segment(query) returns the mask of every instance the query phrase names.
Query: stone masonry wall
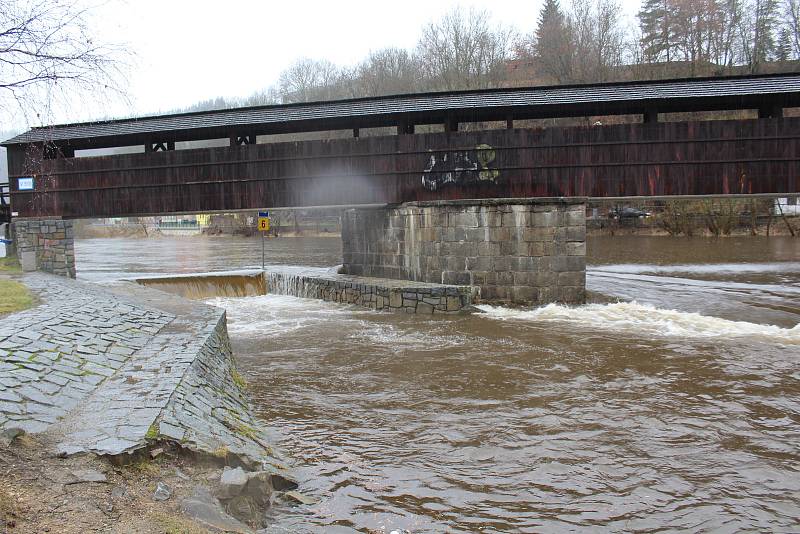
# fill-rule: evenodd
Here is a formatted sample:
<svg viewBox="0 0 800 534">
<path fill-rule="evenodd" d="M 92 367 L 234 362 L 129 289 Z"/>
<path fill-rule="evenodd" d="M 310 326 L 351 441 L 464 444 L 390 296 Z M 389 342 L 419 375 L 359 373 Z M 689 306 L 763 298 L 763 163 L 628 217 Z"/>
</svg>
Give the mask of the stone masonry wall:
<svg viewBox="0 0 800 534">
<path fill-rule="evenodd" d="M 37 270 L 58 275 L 75 278 L 74 234 L 73 221 L 69 220 L 47 219 L 40 220 L 17 220 L 13 222 L 13 232 L 17 253 L 24 271 L 33 271 Z"/>
<path fill-rule="evenodd" d="M 585 299 L 585 199 L 552 199 L 476 200 L 411 203 L 392 208 L 347 210 L 343 218 L 342 229 L 344 274 L 411 280 L 447 284 L 480 286 L 480 301 L 511 304 L 582 303 Z"/>
<path fill-rule="evenodd" d="M 346 304 L 354 304 L 378 310 L 423 314 L 456 313 L 470 310 L 477 297 L 477 290 L 469 286 L 445 286 L 434 284 L 396 280 L 384 280 L 343 275 L 329 276 L 270 270 L 264 273 L 268 293 L 282 294 Z"/>
</svg>

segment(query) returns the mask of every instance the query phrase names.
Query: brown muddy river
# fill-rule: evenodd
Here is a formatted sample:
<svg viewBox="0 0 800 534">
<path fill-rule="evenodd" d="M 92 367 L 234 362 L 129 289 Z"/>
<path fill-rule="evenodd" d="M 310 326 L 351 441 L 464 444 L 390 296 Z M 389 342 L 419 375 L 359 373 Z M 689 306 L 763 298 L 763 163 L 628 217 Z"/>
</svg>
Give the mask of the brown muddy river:
<svg viewBox="0 0 800 534">
<path fill-rule="evenodd" d="M 213 299 L 212 303 L 227 308 L 231 338 L 240 366 L 249 381 L 261 416 L 275 430 L 277 443 L 295 462 L 302 490 L 320 501 L 312 506 L 277 509 L 269 532 L 607 532 L 611 531 L 800 532 L 800 238 L 675 239 L 662 237 L 590 238 L 588 285 L 597 303 L 573 308 L 554 306 L 523 310 L 487 307 L 475 315 L 428 318 L 391 314 L 285 296 Z M 144 273 L 189 272 L 241 268 L 261 264 L 259 239 L 184 239 L 147 240 L 101 239 L 77 242 L 78 277 L 98 281 Z M 268 263 L 330 266 L 341 261 L 338 239 L 283 239 L 268 242 Z"/>
</svg>

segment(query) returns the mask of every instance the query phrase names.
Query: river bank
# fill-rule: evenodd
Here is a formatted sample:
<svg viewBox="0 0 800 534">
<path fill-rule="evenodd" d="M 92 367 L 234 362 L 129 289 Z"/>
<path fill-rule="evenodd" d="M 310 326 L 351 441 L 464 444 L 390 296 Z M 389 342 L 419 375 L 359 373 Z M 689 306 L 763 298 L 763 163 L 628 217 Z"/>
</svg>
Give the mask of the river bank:
<svg viewBox="0 0 800 534">
<path fill-rule="evenodd" d="M 208 514 L 193 519 L 184 509 L 186 501 L 196 500 L 196 487 L 213 485 L 221 477 L 222 469 L 211 463 L 203 463 L 166 447 L 154 457 L 147 455 L 136 461 L 125 465 L 117 465 L 102 458 L 88 455 L 59 458 L 48 451 L 53 444 L 39 436 L 24 434 L 7 445 L 0 445 L 0 532 L 82 534 L 86 532 L 104 532 L 148 534 L 162 534 L 167 533 L 196 534 L 211 532 L 212 522 L 233 532 L 251 532 L 247 525 L 226 515 L 223 509 L 210 498 L 206 503 Z"/>
<path fill-rule="evenodd" d="M 0 326 L 0 427 L 5 441 L 0 446 L 0 461 L 6 468 L 0 478 L 0 500 L 5 528 L 23 532 L 39 532 L 68 518 L 55 532 L 104 529 L 110 516 L 140 518 L 137 508 L 147 503 L 151 531 L 164 532 L 158 518 L 172 518 L 178 508 L 199 524 L 207 527 L 222 520 L 244 532 L 264 526 L 269 505 L 294 486 L 286 462 L 273 448 L 263 423 L 254 417 L 245 389 L 246 384 L 236 370 L 228 339 L 225 311 L 129 283 L 104 287 L 40 273 L 22 275 L 2 275 L 23 283 L 39 302 L 34 308 L 3 317 Z M 240 470 L 236 491 L 227 488 L 223 466 Z M 112 513 L 114 496 L 129 491 L 131 500 L 125 510 Z M 100 514 L 84 513 L 88 502 L 95 503 L 102 497 L 112 504 L 99 506 Z M 125 465 L 148 475 L 136 479 Z M 52 505 L 67 495 L 66 503 Z M 51 500 L 35 500 L 43 494 Z"/>
<path fill-rule="evenodd" d="M 718 238 L 741 237 L 793 237 L 800 236 L 800 217 L 787 217 L 785 221 L 777 219 L 769 224 L 759 223 L 752 226 L 739 226 L 722 231 L 718 229 L 711 229 L 702 225 L 684 226 L 679 229 L 671 227 L 667 228 L 656 222 L 651 222 L 645 219 L 641 220 L 617 221 L 602 221 L 587 225 L 587 236 L 636 236 L 663 237 L 683 237 L 688 238 L 697 237 Z"/>
</svg>

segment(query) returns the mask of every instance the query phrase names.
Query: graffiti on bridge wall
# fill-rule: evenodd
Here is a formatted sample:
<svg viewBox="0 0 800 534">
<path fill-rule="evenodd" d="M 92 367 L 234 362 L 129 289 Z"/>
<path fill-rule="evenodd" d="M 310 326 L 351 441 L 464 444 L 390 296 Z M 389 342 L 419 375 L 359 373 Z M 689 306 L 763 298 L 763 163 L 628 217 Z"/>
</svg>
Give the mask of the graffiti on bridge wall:
<svg viewBox="0 0 800 534">
<path fill-rule="evenodd" d="M 455 151 L 431 154 L 429 162 L 422 175 L 422 184 L 425 189 L 436 191 L 448 185 L 461 186 L 483 183 L 488 184 L 495 184 L 499 176 L 499 171 L 492 167 L 497 154 L 491 145 L 481 144 L 471 150 Z"/>
</svg>

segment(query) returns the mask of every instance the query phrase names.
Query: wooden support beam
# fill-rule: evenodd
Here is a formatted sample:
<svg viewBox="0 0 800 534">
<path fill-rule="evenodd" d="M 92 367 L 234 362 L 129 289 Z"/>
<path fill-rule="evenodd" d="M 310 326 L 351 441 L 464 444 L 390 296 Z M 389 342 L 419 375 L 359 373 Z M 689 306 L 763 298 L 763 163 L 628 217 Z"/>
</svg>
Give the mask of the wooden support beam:
<svg viewBox="0 0 800 534">
<path fill-rule="evenodd" d="M 514 127 L 514 122 L 513 118 L 507 118 L 506 121 L 506 129 L 513 129 Z"/>
<path fill-rule="evenodd" d="M 658 110 L 651 108 L 644 111 L 643 117 L 643 123 L 658 123 Z"/>
<path fill-rule="evenodd" d="M 783 118 L 783 108 L 780 106 L 768 106 L 766 107 L 762 107 L 758 109 L 758 118 Z"/>
<path fill-rule="evenodd" d="M 398 135 L 405 134 L 414 134 L 415 130 L 415 124 L 404 121 L 400 121 L 402 122 L 398 122 L 397 131 Z"/>
<path fill-rule="evenodd" d="M 236 146 L 249 145 L 256 144 L 257 140 L 257 136 L 254 134 L 249 134 L 243 135 L 233 134 L 229 136 L 229 142 L 230 146 Z"/>
<path fill-rule="evenodd" d="M 444 126 L 445 132 L 457 132 L 459 128 L 459 124 L 457 120 L 449 118 L 445 121 Z"/>
<path fill-rule="evenodd" d="M 166 142 L 157 142 L 149 143 L 145 145 L 145 152 L 171 151 L 175 150 L 175 141 L 168 141 Z"/>
<path fill-rule="evenodd" d="M 359 138 L 360 135 L 359 128 L 353 128 L 353 137 L 355 138 Z"/>
</svg>

